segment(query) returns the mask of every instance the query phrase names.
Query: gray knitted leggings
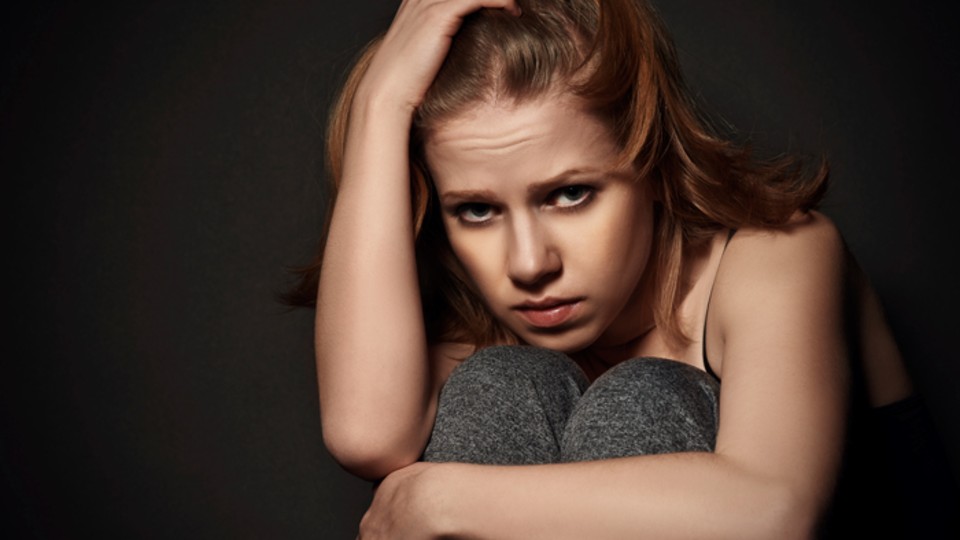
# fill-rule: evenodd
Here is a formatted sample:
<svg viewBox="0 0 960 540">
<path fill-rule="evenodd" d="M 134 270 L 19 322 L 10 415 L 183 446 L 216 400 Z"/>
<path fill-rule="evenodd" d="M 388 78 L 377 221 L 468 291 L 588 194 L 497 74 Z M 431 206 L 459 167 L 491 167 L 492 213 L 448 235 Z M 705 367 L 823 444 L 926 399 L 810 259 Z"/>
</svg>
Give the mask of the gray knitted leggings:
<svg viewBox="0 0 960 540">
<path fill-rule="evenodd" d="M 674 361 L 651 358 L 639 358 L 620 363 L 590 384 L 579 366 L 562 353 L 528 346 L 497 346 L 479 350 L 454 370 L 442 390 L 435 425 L 423 457 L 425 461 L 440 462 L 450 461 L 483 464 L 530 464 L 595 460 L 634 455 L 689 451 L 713 451 L 717 432 L 719 384 L 709 375 L 691 366 Z"/>
</svg>

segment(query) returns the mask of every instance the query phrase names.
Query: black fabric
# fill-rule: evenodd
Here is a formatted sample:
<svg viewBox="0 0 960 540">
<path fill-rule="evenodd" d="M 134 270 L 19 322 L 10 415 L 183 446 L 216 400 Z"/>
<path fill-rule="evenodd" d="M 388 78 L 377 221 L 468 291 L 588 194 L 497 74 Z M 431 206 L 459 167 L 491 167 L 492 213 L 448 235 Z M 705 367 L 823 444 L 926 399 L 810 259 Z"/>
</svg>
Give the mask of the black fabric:
<svg viewBox="0 0 960 540">
<path fill-rule="evenodd" d="M 948 462 L 944 447 L 923 401 L 919 396 L 913 395 L 900 401 L 881 407 L 869 407 L 864 399 L 857 399 L 851 415 L 843 466 L 834 499 L 821 527 L 819 538 L 834 539 L 861 537 L 877 537 L 896 539 L 960 539 L 960 492 Z M 863 395 L 855 392 L 855 400 Z"/>
<path fill-rule="evenodd" d="M 713 369 L 710 363 L 707 352 L 706 340 L 707 324 L 707 318 L 709 314 L 709 306 L 716 280 L 716 274 L 719 273 L 719 262 L 713 278 L 707 300 L 707 304 L 703 318 L 702 345 L 702 358 L 705 370 L 707 373 L 719 382 L 720 377 Z M 722 257 L 737 229 L 730 229 L 726 238 L 721 255 L 721 263 Z"/>
</svg>

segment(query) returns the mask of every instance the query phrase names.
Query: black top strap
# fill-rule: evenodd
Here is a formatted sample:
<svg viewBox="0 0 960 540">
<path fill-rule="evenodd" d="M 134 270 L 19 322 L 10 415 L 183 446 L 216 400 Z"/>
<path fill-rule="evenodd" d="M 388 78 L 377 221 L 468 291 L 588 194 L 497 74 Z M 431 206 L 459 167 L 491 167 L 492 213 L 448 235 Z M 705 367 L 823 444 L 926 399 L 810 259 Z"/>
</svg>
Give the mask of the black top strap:
<svg viewBox="0 0 960 540">
<path fill-rule="evenodd" d="M 719 272 L 719 266 L 722 262 L 722 258 L 730 241 L 736 232 L 736 229 L 730 229 L 726 239 L 720 256 L 721 258 L 717 265 L 717 270 L 713 277 L 705 311 L 703 327 L 702 344 L 702 355 L 705 371 L 720 382 L 720 378 L 712 368 L 708 358 L 706 344 L 707 318 L 709 314 L 709 307 L 716 281 L 716 276 Z"/>
</svg>

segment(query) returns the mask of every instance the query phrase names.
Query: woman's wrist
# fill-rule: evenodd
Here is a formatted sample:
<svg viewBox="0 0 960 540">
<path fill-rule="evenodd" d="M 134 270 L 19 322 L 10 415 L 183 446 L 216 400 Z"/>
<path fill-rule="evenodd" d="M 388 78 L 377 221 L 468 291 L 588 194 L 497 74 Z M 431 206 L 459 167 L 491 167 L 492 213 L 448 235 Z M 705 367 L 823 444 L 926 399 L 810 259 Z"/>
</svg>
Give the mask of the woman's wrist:
<svg viewBox="0 0 960 540">
<path fill-rule="evenodd" d="M 348 177 L 365 176 L 381 187 L 389 177 L 406 178 L 409 163 L 408 148 L 413 113 L 395 101 L 378 97 L 358 94 L 351 105 L 344 158 L 344 183 Z M 404 190 L 408 189 L 404 180 Z"/>
<path fill-rule="evenodd" d="M 416 107 L 413 102 L 402 98 L 389 89 L 369 88 L 361 84 L 354 97 L 351 108 L 351 122 L 371 117 L 377 121 L 392 120 L 405 124 L 405 129 L 409 130 Z"/>
<path fill-rule="evenodd" d="M 464 526 L 468 521 L 468 517 L 463 512 L 470 507 L 469 500 L 470 489 L 462 489 L 468 487 L 470 482 L 466 477 L 473 466 L 468 464 L 458 463 L 437 463 L 426 470 L 422 477 L 423 484 L 421 493 L 426 495 L 420 502 L 430 521 L 429 529 L 437 538 L 458 537 L 465 533 Z"/>
</svg>

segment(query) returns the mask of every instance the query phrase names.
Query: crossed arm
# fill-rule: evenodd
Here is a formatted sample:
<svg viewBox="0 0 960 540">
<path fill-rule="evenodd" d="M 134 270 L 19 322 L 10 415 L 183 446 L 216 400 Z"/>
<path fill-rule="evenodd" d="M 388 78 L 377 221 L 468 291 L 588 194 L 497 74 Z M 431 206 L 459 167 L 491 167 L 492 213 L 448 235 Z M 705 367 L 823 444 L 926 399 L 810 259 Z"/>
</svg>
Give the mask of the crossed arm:
<svg viewBox="0 0 960 540">
<path fill-rule="evenodd" d="M 740 231 L 731 243 L 717 279 L 710 315 L 720 324 L 723 388 L 720 407 L 720 425 L 715 452 L 641 456 L 591 462 L 522 466 L 417 463 L 386 476 L 360 528 L 362 538 L 599 538 L 807 538 L 814 534 L 819 516 L 830 497 L 842 450 L 847 380 L 842 314 L 844 271 L 842 242 L 835 228 L 823 217 L 811 213 L 783 232 Z"/>
</svg>

